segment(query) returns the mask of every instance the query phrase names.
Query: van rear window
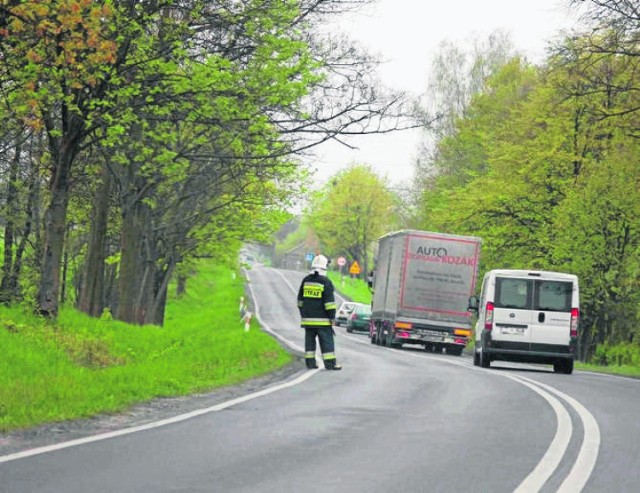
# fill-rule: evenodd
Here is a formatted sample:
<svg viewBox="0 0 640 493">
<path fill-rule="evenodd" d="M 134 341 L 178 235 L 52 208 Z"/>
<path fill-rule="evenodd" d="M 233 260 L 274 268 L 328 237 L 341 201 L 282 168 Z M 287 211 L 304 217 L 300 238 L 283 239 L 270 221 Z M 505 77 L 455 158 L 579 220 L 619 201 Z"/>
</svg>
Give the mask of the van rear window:
<svg viewBox="0 0 640 493">
<path fill-rule="evenodd" d="M 534 300 L 534 310 L 548 311 L 571 312 L 573 285 L 571 282 L 553 281 L 541 281 L 536 281 L 536 290 Z"/>
<path fill-rule="evenodd" d="M 570 312 L 572 303 L 573 283 L 562 281 L 539 280 L 496 277 L 495 308 L 527 309 L 531 310 L 565 312 Z"/>
<path fill-rule="evenodd" d="M 526 279 L 508 278 L 496 278 L 496 292 L 495 307 L 500 308 L 526 309 L 530 306 L 529 297 L 529 287 L 530 281 Z"/>
</svg>

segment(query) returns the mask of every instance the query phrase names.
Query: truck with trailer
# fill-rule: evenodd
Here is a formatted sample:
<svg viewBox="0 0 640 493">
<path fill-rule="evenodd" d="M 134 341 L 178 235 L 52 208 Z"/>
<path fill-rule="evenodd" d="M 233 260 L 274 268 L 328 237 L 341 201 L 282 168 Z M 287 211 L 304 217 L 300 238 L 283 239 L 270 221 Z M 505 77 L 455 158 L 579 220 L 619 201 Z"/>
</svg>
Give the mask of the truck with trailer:
<svg viewBox="0 0 640 493">
<path fill-rule="evenodd" d="M 379 239 L 375 265 L 370 332 L 371 343 L 400 349 L 404 344 L 423 345 L 425 350 L 440 352 L 444 349 L 449 354 L 460 355 L 468 341 L 472 331 L 471 313 L 467 310 L 469 297 L 475 293 L 481 243 L 481 239 L 477 237 L 413 230 L 402 230 L 387 234 Z"/>
</svg>

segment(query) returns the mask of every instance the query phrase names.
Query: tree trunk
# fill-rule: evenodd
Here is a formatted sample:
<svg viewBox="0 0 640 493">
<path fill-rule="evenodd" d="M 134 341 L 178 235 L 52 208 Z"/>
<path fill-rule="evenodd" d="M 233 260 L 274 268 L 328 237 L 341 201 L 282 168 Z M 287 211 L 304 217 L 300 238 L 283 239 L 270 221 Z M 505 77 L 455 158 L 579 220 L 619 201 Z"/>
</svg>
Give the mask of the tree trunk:
<svg viewBox="0 0 640 493">
<path fill-rule="evenodd" d="M 95 193 L 93 219 L 82 278 L 81 291 L 78 301 L 78 309 L 94 317 L 99 317 L 103 312 L 105 300 L 104 292 L 105 288 L 105 272 L 106 242 L 110 188 L 110 176 L 106 164 L 102 168 L 101 181 Z"/>
<path fill-rule="evenodd" d="M 118 282 L 118 268 L 116 264 L 110 264 L 105 267 L 106 272 L 105 279 L 105 285 L 102 303 L 104 307 L 108 307 L 111 313 L 113 314 L 117 313 L 119 304 L 118 303 L 118 294 L 117 290 Z"/>
<path fill-rule="evenodd" d="M 118 302 L 117 319 L 127 322 L 141 325 L 145 323 L 147 310 L 152 299 L 150 295 L 153 291 L 153 284 L 155 276 L 155 266 L 150 249 L 151 212 L 148 206 L 143 203 L 137 202 L 123 212 L 121 239 L 121 249 L 120 270 L 118 284 Z"/>
<path fill-rule="evenodd" d="M 13 261 L 14 257 L 13 247 L 14 245 L 14 232 L 16 217 L 18 214 L 18 192 L 17 188 L 18 172 L 20 160 L 21 147 L 18 145 L 14 150 L 14 157 L 11 162 L 10 166 L 9 179 L 7 184 L 6 201 L 8 208 L 6 219 L 6 224 L 4 230 L 4 262 L 2 268 L 2 280 L 0 284 L 0 303 L 9 303 L 16 297 L 15 286 L 11 286 L 11 280 L 14 267 Z"/>
<path fill-rule="evenodd" d="M 35 223 L 36 239 L 34 248 L 37 259 L 39 243 L 38 239 L 39 237 L 38 213 L 39 209 L 39 193 L 40 187 L 37 169 L 34 165 L 30 171 L 29 193 L 27 199 L 25 215 L 25 221 L 21 237 L 16 249 L 13 265 L 9 280 L 8 287 L 14 294 L 14 299 L 18 299 L 21 295 L 19 287 L 19 281 L 22 268 L 23 258 L 25 250 L 33 229 Z"/>
<path fill-rule="evenodd" d="M 163 326 L 164 324 L 164 320 L 167 296 L 168 285 L 174 269 L 173 261 L 170 261 L 170 265 L 162 272 L 158 272 L 155 285 L 153 302 L 147 316 L 147 323 Z"/>
<path fill-rule="evenodd" d="M 177 297 L 181 297 L 185 292 L 186 291 L 187 277 L 186 275 L 179 275 L 177 279 L 176 294 Z"/>
<path fill-rule="evenodd" d="M 64 244 L 66 233 L 66 216 L 69 198 L 70 172 L 73 159 L 73 153 L 63 145 L 52 175 L 50 185 L 50 200 L 45 215 L 45 228 L 44 253 L 41 267 L 38 299 L 39 309 L 43 315 L 55 317 L 58 312 L 58 302 L 60 290 L 60 271 Z"/>
</svg>

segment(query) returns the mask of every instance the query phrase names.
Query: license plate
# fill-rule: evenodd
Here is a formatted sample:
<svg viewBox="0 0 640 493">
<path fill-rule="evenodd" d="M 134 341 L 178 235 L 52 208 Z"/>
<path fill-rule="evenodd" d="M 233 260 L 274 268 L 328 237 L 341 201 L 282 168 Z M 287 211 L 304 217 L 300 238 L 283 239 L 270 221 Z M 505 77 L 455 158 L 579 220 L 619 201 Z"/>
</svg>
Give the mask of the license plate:
<svg viewBox="0 0 640 493">
<path fill-rule="evenodd" d="M 518 335 L 523 335 L 525 331 L 525 329 L 524 328 L 510 327 L 505 327 L 501 328 L 501 334 Z"/>
</svg>

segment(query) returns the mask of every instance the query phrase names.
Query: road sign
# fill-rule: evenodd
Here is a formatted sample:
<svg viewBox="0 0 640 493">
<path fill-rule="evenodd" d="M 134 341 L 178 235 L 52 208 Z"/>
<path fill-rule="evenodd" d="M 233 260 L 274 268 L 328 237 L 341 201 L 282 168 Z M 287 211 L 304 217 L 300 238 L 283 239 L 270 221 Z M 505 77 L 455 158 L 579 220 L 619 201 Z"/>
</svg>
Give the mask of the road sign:
<svg viewBox="0 0 640 493">
<path fill-rule="evenodd" d="M 351 266 L 349 270 L 350 274 L 356 275 L 360 274 L 361 270 L 359 265 L 357 261 L 354 261 Z"/>
<path fill-rule="evenodd" d="M 346 265 L 346 258 L 344 257 L 339 257 L 337 260 L 337 264 L 341 267 L 345 265 Z"/>
</svg>

